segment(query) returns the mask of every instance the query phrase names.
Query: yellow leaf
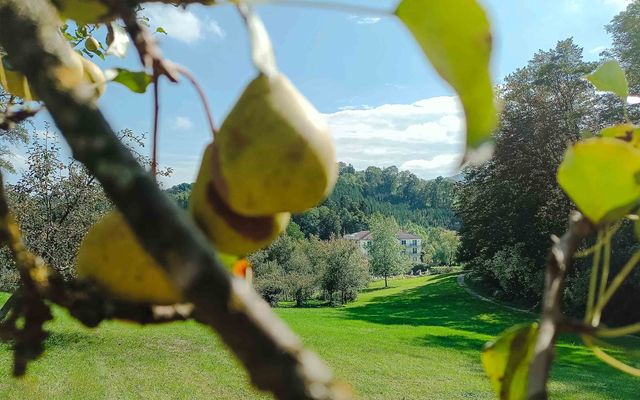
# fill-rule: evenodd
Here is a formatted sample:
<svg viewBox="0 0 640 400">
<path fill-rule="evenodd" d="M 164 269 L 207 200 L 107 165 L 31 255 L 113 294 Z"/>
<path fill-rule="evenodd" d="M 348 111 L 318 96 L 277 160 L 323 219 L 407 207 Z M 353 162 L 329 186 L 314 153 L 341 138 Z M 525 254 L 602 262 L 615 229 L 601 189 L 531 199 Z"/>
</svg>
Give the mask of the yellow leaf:
<svg viewBox="0 0 640 400">
<path fill-rule="evenodd" d="M 604 219 L 609 220 L 615 220 L 629 211 L 635 206 L 640 198 L 640 185 L 638 181 L 638 174 L 640 170 L 640 151 L 630 143 L 618 139 L 598 137 L 581 141 L 569 148 L 559 168 L 557 178 L 560 185 L 581 211 L 594 223 L 598 223 Z"/>
<path fill-rule="evenodd" d="M 486 344 L 481 355 L 481 361 L 486 373 L 490 379 L 494 390 L 501 400 L 515 400 L 526 399 L 528 380 L 529 365 L 532 358 L 538 331 L 538 323 L 517 325 L 506 330 L 496 339 Z"/>
<path fill-rule="evenodd" d="M 490 75 L 490 61 L 492 49 L 492 38 L 489 21 L 483 8 L 474 0 L 403 0 L 396 10 L 396 14 L 412 33 L 425 54 L 440 76 L 448 82 L 458 93 L 466 115 L 467 142 L 467 150 L 477 148 L 491 139 L 491 134 L 497 123 L 497 113 L 494 101 L 494 93 Z"/>
</svg>

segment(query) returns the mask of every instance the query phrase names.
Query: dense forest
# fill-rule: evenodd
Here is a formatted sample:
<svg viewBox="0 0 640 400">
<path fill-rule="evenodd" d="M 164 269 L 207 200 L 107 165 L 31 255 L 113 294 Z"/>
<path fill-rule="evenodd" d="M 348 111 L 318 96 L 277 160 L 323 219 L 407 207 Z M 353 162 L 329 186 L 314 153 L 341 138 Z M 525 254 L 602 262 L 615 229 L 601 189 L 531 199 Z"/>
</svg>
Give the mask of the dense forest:
<svg viewBox="0 0 640 400">
<path fill-rule="evenodd" d="M 428 181 L 419 178 L 409 171 L 400 171 L 394 166 L 382 168 L 372 166 L 358 172 L 352 165 L 340 163 L 339 176 L 333 193 L 320 205 L 300 215 L 295 215 L 289 229 L 290 235 L 316 236 L 324 240 L 345 234 L 367 229 L 369 217 L 377 213 L 394 217 L 401 227 L 418 226 L 425 228 L 440 227 L 451 230 L 459 230 L 460 223 L 453 210 L 453 206 L 456 183 L 454 179 L 441 177 Z M 186 209 L 192 184 L 182 183 L 166 190 L 182 207 Z"/>
<path fill-rule="evenodd" d="M 540 300 L 543 287 L 543 266 L 554 235 L 560 235 L 566 229 L 569 213 L 575 207 L 556 183 L 556 172 L 568 145 L 607 126 L 624 120 L 623 109 L 616 96 L 598 93 L 583 77 L 599 64 L 585 61 L 582 49 L 570 38 L 559 42 L 555 48 L 537 52 L 528 63 L 505 78 L 499 93 L 503 103 L 501 125 L 495 135 L 496 149 L 494 157 L 483 165 L 466 170 L 458 191 L 455 209 L 461 220 L 461 257 L 477 281 L 490 289 L 493 295 L 511 301 L 524 301 L 535 307 Z M 638 32 L 640 25 L 640 2 L 634 2 L 605 28 L 613 36 L 613 47 L 602 54 L 603 60 L 617 58 L 629 73 L 630 93 L 637 94 L 640 87 L 640 44 Z M 640 318 L 639 308 L 628 306 L 640 302 L 640 275 L 636 272 L 614 298 L 605 314 L 610 322 L 630 322 Z M 565 295 L 566 306 L 577 314 L 584 310 L 589 275 L 587 261 L 583 259 L 573 271 Z M 614 241 L 612 264 L 616 272 L 637 247 L 632 227 L 628 224 L 622 226 Z M 629 116 L 632 121 L 639 120 L 638 106 L 630 106 Z"/>
</svg>

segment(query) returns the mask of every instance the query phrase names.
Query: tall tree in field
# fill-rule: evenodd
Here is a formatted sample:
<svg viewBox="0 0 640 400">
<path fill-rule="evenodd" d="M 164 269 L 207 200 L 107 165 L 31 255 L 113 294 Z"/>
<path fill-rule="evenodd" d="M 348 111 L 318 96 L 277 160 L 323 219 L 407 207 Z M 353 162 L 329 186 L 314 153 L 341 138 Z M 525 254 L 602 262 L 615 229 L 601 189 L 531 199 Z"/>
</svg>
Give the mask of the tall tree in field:
<svg viewBox="0 0 640 400">
<path fill-rule="evenodd" d="M 606 26 L 606 30 L 612 37 L 613 48 L 607 52 L 618 59 L 626 72 L 630 87 L 631 93 L 637 94 L 640 88 L 640 1 L 635 0 L 628 5 L 626 10 L 614 17 L 610 24 Z"/>
<path fill-rule="evenodd" d="M 385 288 L 388 287 L 388 277 L 405 272 L 409 266 L 409 261 L 404 252 L 404 248 L 398 241 L 396 236 L 399 231 L 399 226 L 393 217 L 387 217 L 377 214 L 370 218 L 369 224 L 372 235 L 372 241 L 368 250 L 370 259 L 370 269 L 372 275 L 384 277 L 385 283 Z"/>
<path fill-rule="evenodd" d="M 501 125 L 496 134 L 496 147 L 494 159 L 481 166 L 467 171 L 458 194 L 457 211 L 463 223 L 461 234 L 462 243 L 461 254 L 463 261 L 468 261 L 475 273 L 503 290 L 503 279 L 488 262 L 498 251 L 524 243 L 520 256 L 531 261 L 532 270 L 520 271 L 518 276 L 538 274 L 548 251 L 550 235 L 563 233 L 572 204 L 556 183 L 556 172 L 568 145 L 580 138 L 580 133 L 585 130 L 596 130 L 599 123 L 592 110 L 596 108 L 594 91 L 582 77 L 597 65 L 582 61 L 582 50 L 570 38 L 559 42 L 553 49 L 536 53 L 526 66 L 509 75 L 501 89 L 501 96 L 504 103 Z M 531 298 L 539 298 L 539 291 Z"/>
</svg>

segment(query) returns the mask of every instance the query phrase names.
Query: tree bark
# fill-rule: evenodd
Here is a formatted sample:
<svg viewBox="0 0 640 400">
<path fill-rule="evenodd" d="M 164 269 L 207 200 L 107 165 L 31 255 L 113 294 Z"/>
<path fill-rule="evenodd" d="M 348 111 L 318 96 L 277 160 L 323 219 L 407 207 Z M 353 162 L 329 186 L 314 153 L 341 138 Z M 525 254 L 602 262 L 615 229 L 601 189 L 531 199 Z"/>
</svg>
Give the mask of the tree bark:
<svg viewBox="0 0 640 400">
<path fill-rule="evenodd" d="M 58 15 L 48 0 L 0 0 L 0 43 L 7 52 L 12 65 L 24 74 L 45 105 L 70 147 L 75 158 L 84 164 L 99 181 L 110 198 L 122 213 L 144 247 L 167 273 L 172 281 L 195 306 L 194 315 L 196 319 L 214 328 L 247 369 L 252 381 L 258 388 L 270 391 L 279 399 L 334 399 L 350 397 L 349 391 L 335 381 L 326 365 L 313 353 L 305 349 L 297 336 L 279 319 L 274 315 L 267 304 L 243 282 L 232 278 L 217 257 L 208 241 L 191 220 L 158 188 L 153 179 L 135 160 L 131 154 L 119 140 L 101 112 L 86 97 L 60 87 L 56 82 L 55 69 L 69 53 L 69 43 L 60 36 Z"/>
</svg>

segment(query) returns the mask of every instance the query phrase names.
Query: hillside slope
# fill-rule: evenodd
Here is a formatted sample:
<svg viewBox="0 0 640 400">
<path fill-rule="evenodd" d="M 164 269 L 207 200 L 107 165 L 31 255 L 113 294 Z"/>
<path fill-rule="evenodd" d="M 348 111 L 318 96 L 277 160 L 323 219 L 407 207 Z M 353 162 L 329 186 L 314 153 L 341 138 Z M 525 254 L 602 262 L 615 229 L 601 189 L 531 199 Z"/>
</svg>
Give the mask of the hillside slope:
<svg viewBox="0 0 640 400">
<path fill-rule="evenodd" d="M 294 216 L 293 221 L 298 225 L 305 236 L 314 235 L 326 240 L 333 234 L 339 235 L 367 229 L 367 218 L 375 212 L 394 217 L 402 226 L 412 223 L 425 227 L 440 227 L 456 230 L 460 229 L 460 223 L 453 210 L 454 193 L 457 182 L 453 179 L 439 177 L 430 181 L 423 180 L 408 171 L 400 171 L 394 166 L 385 168 L 369 167 L 365 170 L 357 171 L 350 165 L 340 163 L 340 174 L 333 193 L 319 206 L 303 214 Z M 166 190 L 183 208 L 187 207 L 192 184 L 183 183 Z"/>
</svg>

